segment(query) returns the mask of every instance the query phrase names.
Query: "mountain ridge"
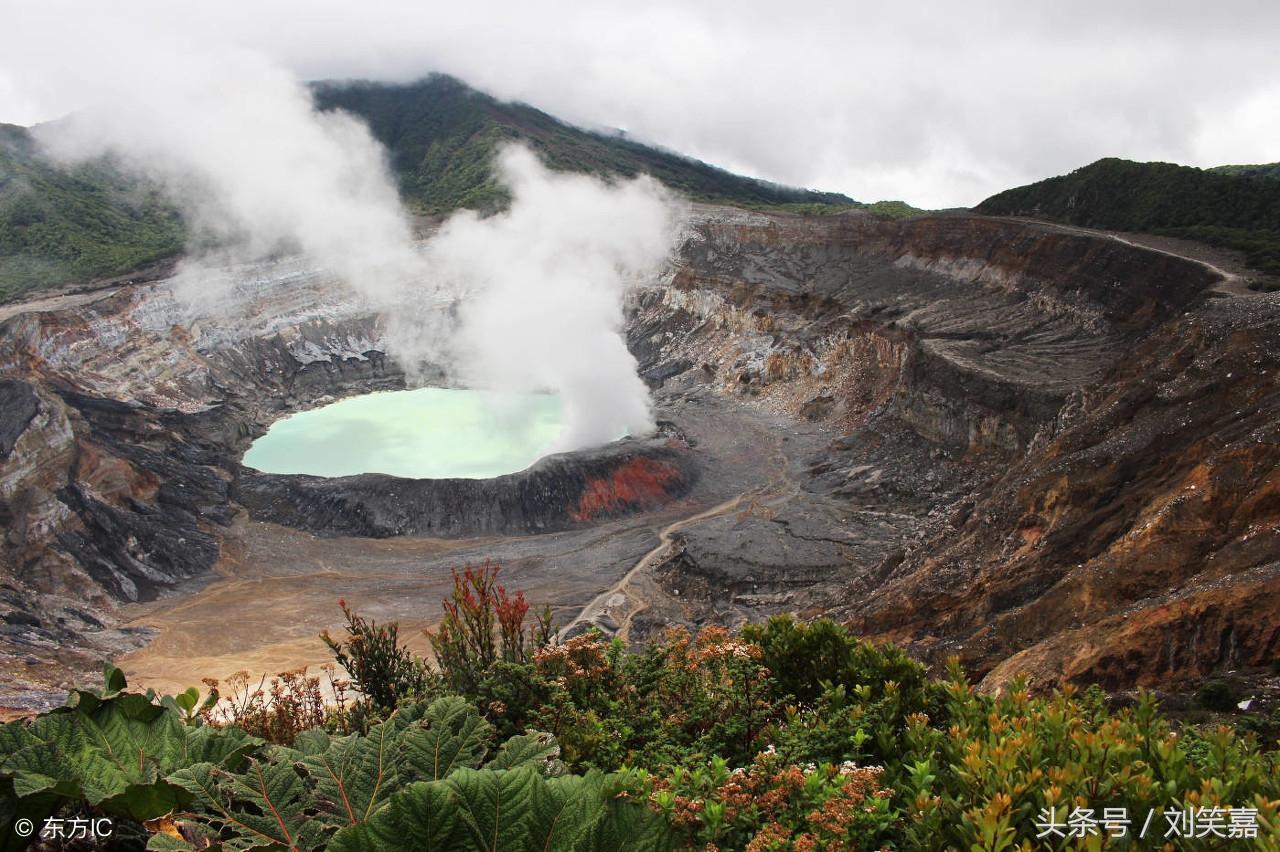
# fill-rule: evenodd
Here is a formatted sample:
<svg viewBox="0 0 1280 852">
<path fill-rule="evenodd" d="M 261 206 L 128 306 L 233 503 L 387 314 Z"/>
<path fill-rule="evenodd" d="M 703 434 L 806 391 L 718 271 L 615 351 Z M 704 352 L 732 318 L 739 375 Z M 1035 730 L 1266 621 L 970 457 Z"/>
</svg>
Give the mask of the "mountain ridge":
<svg viewBox="0 0 1280 852">
<path fill-rule="evenodd" d="M 162 196 L 159 187 L 128 173 L 107 157 L 65 169 L 41 156 L 29 129 L 0 123 L 0 303 L 43 288 L 124 273 L 177 254 L 183 247 L 184 233 L 178 214 Z"/>
<path fill-rule="evenodd" d="M 491 213 L 506 204 L 506 193 L 492 175 L 493 153 L 503 141 L 522 141 L 534 148 L 552 168 L 620 178 L 645 173 L 697 200 L 754 208 L 804 213 L 862 209 L 893 217 L 920 212 L 899 201 L 866 206 L 842 194 L 787 187 L 737 174 L 686 156 L 627 138 L 579 128 L 526 104 L 503 102 L 446 75 L 434 75 L 412 83 L 389 84 L 360 81 L 323 81 L 309 84 L 319 110 L 341 109 L 365 121 L 383 146 L 407 207 L 418 213 L 440 216 L 464 207 Z M 29 128 L 0 124 L 0 303 L 38 290 L 119 275 L 182 253 L 187 231 L 178 212 L 155 185 L 106 157 L 70 168 L 61 168 L 42 155 Z"/>
<path fill-rule="evenodd" d="M 311 84 L 319 110 L 339 109 L 363 119 L 387 150 L 405 197 L 431 212 L 440 213 L 461 207 L 495 207 L 506 197 L 488 170 L 494 149 L 501 141 L 525 141 L 554 169 L 628 178 L 644 171 L 669 186 L 704 201 L 773 206 L 791 204 L 864 206 L 843 194 L 790 187 L 738 174 L 653 144 L 572 125 L 526 103 L 499 100 L 447 75 L 437 74 L 410 83 L 390 84 L 359 80 L 321 81 Z"/>
<path fill-rule="evenodd" d="M 1276 163 L 1258 164 L 1224 165 L 1210 168 L 1208 171 L 1231 175 L 1263 177 L 1274 179 L 1280 179 L 1280 162 Z"/>
<path fill-rule="evenodd" d="M 1269 166 L 1225 166 L 1208 170 L 1168 163 L 1143 163 L 1115 158 L 1105 158 L 1068 173 L 1004 191 L 986 199 L 974 208 L 975 212 L 991 215 L 1033 217 L 1076 226 L 1146 233 L 1190 239 L 1243 253 L 1247 265 L 1270 276 L 1280 276 L 1280 186 L 1268 173 Z"/>
</svg>

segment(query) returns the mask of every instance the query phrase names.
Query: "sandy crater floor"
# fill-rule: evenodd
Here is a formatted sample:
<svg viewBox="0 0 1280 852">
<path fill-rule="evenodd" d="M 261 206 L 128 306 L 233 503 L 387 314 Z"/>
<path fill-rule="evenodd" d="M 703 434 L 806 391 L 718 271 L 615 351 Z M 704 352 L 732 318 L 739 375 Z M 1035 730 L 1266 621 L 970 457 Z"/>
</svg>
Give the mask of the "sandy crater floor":
<svg viewBox="0 0 1280 852">
<path fill-rule="evenodd" d="M 362 615 L 381 621 L 397 621 L 408 646 L 422 653 L 429 647 L 422 630 L 435 624 L 452 585 L 451 569 L 488 560 L 502 564 L 502 581 L 510 590 L 523 589 L 534 608 L 550 602 L 559 624 L 568 624 L 602 592 L 615 588 L 660 544 L 660 534 L 673 524 L 700 523 L 719 517 L 711 509 L 775 481 L 831 436 L 818 426 L 803 426 L 726 400 L 678 403 L 677 410 L 660 412 L 675 419 L 695 443 L 704 463 L 704 474 L 689 497 L 650 514 L 573 531 L 534 536 L 447 540 L 415 538 L 378 539 L 318 536 L 241 517 L 226 539 L 215 579 L 189 585 L 162 599 L 124 608 L 125 626 L 152 628 L 158 632 L 146 646 L 118 660 L 134 685 L 170 692 L 246 669 L 254 677 L 332 661 L 318 634 L 325 629 L 340 632 L 343 622 L 337 601 L 344 599 Z"/>
</svg>

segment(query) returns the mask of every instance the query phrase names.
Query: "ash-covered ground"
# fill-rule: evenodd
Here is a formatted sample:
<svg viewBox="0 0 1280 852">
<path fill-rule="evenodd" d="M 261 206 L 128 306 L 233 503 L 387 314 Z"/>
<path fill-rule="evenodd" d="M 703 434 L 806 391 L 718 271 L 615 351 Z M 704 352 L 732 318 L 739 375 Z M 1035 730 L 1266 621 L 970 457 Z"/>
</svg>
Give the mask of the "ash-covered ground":
<svg viewBox="0 0 1280 852">
<path fill-rule="evenodd" d="M 381 321 L 320 272 L 294 259 L 238 271 L 235 309 L 192 313 L 161 280 L 0 309 L 0 505 L 6 532 L 0 555 L 0 645 L 8 677 L 0 701 L 18 709 L 58 700 L 64 684 L 111 656 L 139 683 L 170 690 L 243 669 L 268 674 L 326 660 L 318 632 L 340 626 L 339 597 L 378 620 L 395 619 L 420 649 L 456 566 L 490 560 L 504 564 L 504 583 L 554 607 L 567 633 L 594 625 L 637 643 L 669 624 L 738 623 L 782 611 L 837 615 L 868 635 L 901 641 L 933 662 L 956 653 L 992 686 L 1023 670 L 1042 686 L 1073 679 L 1126 688 L 1263 665 L 1280 651 L 1279 296 L 1231 290 L 1213 265 L 1095 233 L 969 215 L 892 222 L 860 213 L 815 219 L 700 207 L 668 271 L 631 293 L 626 333 L 663 425 L 656 437 L 545 460 L 521 475 L 464 486 L 367 476 L 336 480 L 260 476 L 239 466 L 240 453 L 275 417 L 338 397 L 405 385 L 403 371 L 383 353 Z"/>
</svg>

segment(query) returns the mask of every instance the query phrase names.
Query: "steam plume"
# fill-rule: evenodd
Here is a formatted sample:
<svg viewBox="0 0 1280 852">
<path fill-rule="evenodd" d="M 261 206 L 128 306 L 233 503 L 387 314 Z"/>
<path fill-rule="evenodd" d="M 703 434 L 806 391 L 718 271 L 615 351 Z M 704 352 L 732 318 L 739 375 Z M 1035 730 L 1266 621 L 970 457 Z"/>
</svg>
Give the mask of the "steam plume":
<svg viewBox="0 0 1280 852">
<path fill-rule="evenodd" d="M 615 184 L 579 175 L 552 174 L 526 148 L 506 147 L 498 154 L 498 172 L 514 199 L 509 210 L 486 219 L 467 212 L 452 217 L 424 249 L 416 245 L 380 146 L 361 122 L 345 114 L 317 112 L 307 88 L 284 71 L 249 51 L 193 51 L 187 47 L 143 64 L 112 64 L 91 107 L 41 130 L 42 140 L 57 157 L 74 160 L 107 152 L 164 183 L 192 226 L 194 243 L 179 275 L 177 291 L 209 311 L 230 294 L 209 289 L 218 278 L 193 274 L 204 264 L 252 259 L 278 252 L 301 252 L 340 278 L 386 318 L 388 350 L 413 378 L 424 363 L 441 364 L 461 384 L 507 391 L 555 391 L 563 397 L 565 430 L 556 449 L 568 450 L 648 431 L 654 426 L 648 394 L 621 336 L 623 291 L 630 280 L 653 271 L 667 254 L 679 213 L 666 191 L 648 177 Z M 443 305 L 457 304 L 449 322 Z"/>
<path fill-rule="evenodd" d="M 643 435 L 654 427 L 648 393 L 622 337 L 622 296 L 630 281 L 657 268 L 668 252 L 677 218 L 667 191 L 647 176 L 612 186 L 589 176 L 551 173 L 526 147 L 508 146 L 498 155 L 499 175 L 513 193 L 513 203 L 506 213 L 483 219 L 470 212 L 455 215 L 429 244 L 430 267 L 448 276 L 446 287 L 464 292 L 458 330 L 452 342 L 453 359 L 466 383 L 506 390 L 547 389 L 561 394 L 565 426 L 559 450 L 608 442 L 625 434 Z"/>
<path fill-rule="evenodd" d="M 307 90 L 286 72 L 254 54 L 237 50 L 209 52 L 191 51 L 155 57 L 155 65 L 113 64 L 94 104 L 64 120 L 38 129 L 41 139 L 57 158 L 75 160 L 107 152 L 164 183 L 192 226 L 195 243 L 217 247 L 217 259 L 246 260 L 281 251 L 301 251 L 377 302 L 385 302 L 409 280 L 423 278 L 421 259 L 414 250 L 411 231 L 386 168 L 383 150 L 362 123 L 343 113 L 317 113 Z M 192 253 L 194 262 L 210 260 L 203 250 Z"/>
</svg>

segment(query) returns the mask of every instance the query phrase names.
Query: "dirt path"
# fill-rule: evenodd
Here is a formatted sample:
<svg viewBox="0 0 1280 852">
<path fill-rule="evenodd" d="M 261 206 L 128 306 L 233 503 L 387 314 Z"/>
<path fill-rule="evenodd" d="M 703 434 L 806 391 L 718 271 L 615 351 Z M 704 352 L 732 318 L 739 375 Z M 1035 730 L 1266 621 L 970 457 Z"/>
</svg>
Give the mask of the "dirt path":
<svg viewBox="0 0 1280 852">
<path fill-rule="evenodd" d="M 650 571 L 676 555 L 675 535 L 686 528 L 736 512 L 746 502 L 748 511 L 758 507 L 764 498 L 774 501 L 783 500 L 794 494 L 798 486 L 788 470 L 788 458 L 779 441 L 775 443 L 771 455 L 774 474 L 767 483 L 741 493 L 716 505 L 670 523 L 659 531 L 659 543 L 642 557 L 612 586 L 598 595 L 561 629 L 558 635 L 563 640 L 578 626 L 586 624 L 612 623 L 616 626 L 615 637 L 629 642 L 631 623 L 637 615 L 650 608 L 654 582 L 647 577 Z"/>
<path fill-rule="evenodd" d="M 29 299 L 29 300 L 0 305 L 0 321 L 22 314 L 62 310 L 108 298 L 118 292 L 119 288 L 112 288 L 82 292 L 65 293 Z"/>
<path fill-rule="evenodd" d="M 1200 265 L 1218 276 L 1220 280 L 1212 289 L 1217 292 L 1233 296 L 1251 295 L 1255 292 L 1248 288 L 1248 277 L 1191 254 L 1160 247 L 1135 235 L 1124 235 L 1111 231 L 1093 229 L 1026 217 L 1008 217 L 1018 221 L 1049 227 L 1060 231 L 1087 236 L 1110 239 L 1132 247 L 1165 255 L 1188 261 Z"/>
<path fill-rule="evenodd" d="M 627 594 L 627 589 L 638 575 L 665 561 L 674 553 L 673 537 L 680 530 L 702 521 L 721 516 L 735 510 L 752 492 L 745 492 L 715 506 L 666 526 L 659 532 L 659 544 L 647 553 L 611 587 L 600 594 L 582 609 L 576 617 L 561 629 L 559 634 L 562 640 L 578 625 L 591 622 L 603 616 L 613 618 L 615 609 L 630 604 L 616 634 L 625 641 L 632 617 L 647 606 L 643 601 L 632 601 Z"/>
<path fill-rule="evenodd" d="M 1253 291 L 1248 289 L 1245 277 L 1203 259 L 1165 249 L 1146 243 L 1138 242 L 1118 234 L 1107 232 L 1101 232 L 1106 236 L 1127 245 L 1189 261 L 1201 265 L 1220 277 L 1220 281 L 1212 289 L 1216 291 L 1230 295 L 1246 295 Z"/>
</svg>

